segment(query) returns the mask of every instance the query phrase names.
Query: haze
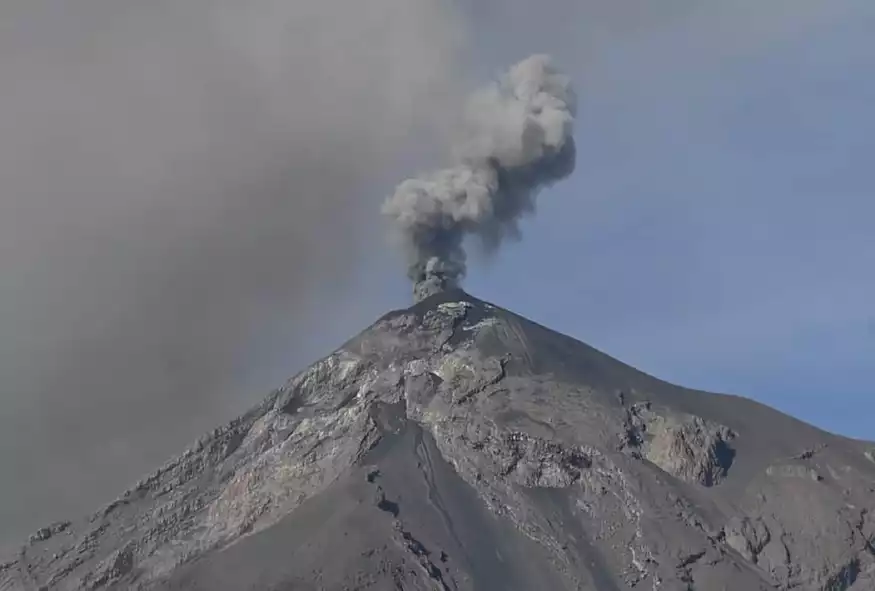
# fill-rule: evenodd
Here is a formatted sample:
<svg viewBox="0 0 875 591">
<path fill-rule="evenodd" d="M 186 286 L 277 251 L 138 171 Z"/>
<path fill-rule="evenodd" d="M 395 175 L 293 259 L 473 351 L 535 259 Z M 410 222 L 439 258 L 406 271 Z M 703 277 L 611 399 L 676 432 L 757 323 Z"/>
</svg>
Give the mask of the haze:
<svg viewBox="0 0 875 591">
<path fill-rule="evenodd" d="M 0 6 L 0 153 L 0 371 L 3 402 L 0 429 L 0 528 L 3 538 L 18 537 L 47 517 L 82 511 L 133 481 L 249 401 L 242 393 L 243 353 L 274 336 L 262 327 L 276 324 L 284 335 L 355 287 L 358 265 L 369 248 L 383 248 L 379 205 L 392 184 L 395 160 L 412 165 L 437 142 L 440 113 L 451 105 L 461 67 L 456 61 L 464 39 L 452 13 L 438 0 L 382 0 L 365 4 L 334 0 L 302 3 L 268 0 L 245 3 L 192 0 L 184 2 L 13 0 Z M 311 355 L 302 336 L 302 348 L 286 355 Z"/>
</svg>

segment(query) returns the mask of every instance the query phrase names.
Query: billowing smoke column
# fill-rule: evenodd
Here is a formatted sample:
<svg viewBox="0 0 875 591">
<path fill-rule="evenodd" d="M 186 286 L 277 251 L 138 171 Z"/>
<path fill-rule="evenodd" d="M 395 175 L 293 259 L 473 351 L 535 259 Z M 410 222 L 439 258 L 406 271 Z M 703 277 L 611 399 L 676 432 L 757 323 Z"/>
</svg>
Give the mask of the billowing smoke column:
<svg viewBox="0 0 875 591">
<path fill-rule="evenodd" d="M 553 67 L 548 56 L 536 54 L 515 65 L 497 81 L 472 95 L 466 107 L 462 140 L 454 149 L 455 166 L 402 182 L 383 206 L 383 212 L 392 218 L 400 230 L 410 258 L 408 274 L 413 283 L 414 298 L 418 301 L 440 291 L 458 286 L 466 271 L 465 236 L 477 236 L 488 250 L 496 249 L 505 237 L 519 237 L 518 221 L 524 214 L 533 212 L 538 190 L 570 175 L 575 165 L 575 148 L 572 131 L 576 108 L 576 98 L 569 79 Z"/>
</svg>

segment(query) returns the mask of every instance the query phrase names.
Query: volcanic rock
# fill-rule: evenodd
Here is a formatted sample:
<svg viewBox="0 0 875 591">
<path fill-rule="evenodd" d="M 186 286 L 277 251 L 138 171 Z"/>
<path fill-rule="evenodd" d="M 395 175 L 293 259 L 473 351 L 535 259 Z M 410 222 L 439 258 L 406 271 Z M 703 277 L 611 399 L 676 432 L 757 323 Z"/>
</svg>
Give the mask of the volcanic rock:
<svg viewBox="0 0 875 591">
<path fill-rule="evenodd" d="M 456 290 L 431 296 L 409 309 L 393 312 L 284 385 L 245 415 L 221 427 L 89 517 L 40 528 L 15 556 L 0 562 L 0 591 L 129 589 L 146 590 L 536 590 L 763 590 L 858 591 L 875 589 L 875 467 L 872 444 L 829 434 L 750 400 L 686 389 L 650 377 L 584 344 Z"/>
</svg>

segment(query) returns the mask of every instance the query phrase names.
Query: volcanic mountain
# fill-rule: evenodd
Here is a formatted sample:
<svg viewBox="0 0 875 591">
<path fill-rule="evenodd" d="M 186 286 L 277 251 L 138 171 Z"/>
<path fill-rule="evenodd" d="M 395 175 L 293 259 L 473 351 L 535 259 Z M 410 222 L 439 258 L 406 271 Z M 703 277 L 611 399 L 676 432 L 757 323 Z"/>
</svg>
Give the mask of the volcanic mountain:
<svg viewBox="0 0 875 591">
<path fill-rule="evenodd" d="M 271 394 L 261 405 L 209 435 L 90 517 L 50 525 L 36 532 L 17 554 L 0 565 L 0 590 L 144 589 L 155 590 L 437 590 L 520 591 L 535 590 L 875 590 L 875 445 L 829 434 L 748 399 L 689 390 L 650 377 L 586 345 L 458 291 L 448 291 L 388 315 Z"/>
</svg>

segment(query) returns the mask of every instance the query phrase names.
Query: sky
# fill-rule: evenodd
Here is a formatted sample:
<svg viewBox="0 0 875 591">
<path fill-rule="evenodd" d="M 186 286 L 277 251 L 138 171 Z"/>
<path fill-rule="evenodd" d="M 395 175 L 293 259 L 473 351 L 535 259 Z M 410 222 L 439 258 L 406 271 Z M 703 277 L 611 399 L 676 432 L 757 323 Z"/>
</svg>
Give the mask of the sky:
<svg viewBox="0 0 875 591">
<path fill-rule="evenodd" d="M 584 71 L 571 71 L 580 82 L 579 157 L 574 179 L 543 196 L 537 217 L 526 226 L 526 241 L 504 251 L 491 267 L 473 274 L 468 289 L 583 340 L 658 377 L 690 387 L 747 395 L 829 430 L 858 438 L 875 439 L 875 273 L 875 170 L 872 166 L 875 142 L 875 4 L 849 1 L 832 3 L 738 2 L 668 16 L 658 25 L 603 45 Z"/>
<path fill-rule="evenodd" d="M 581 340 L 660 378 L 690 387 L 749 396 L 833 432 L 875 441 L 875 303 L 875 200 L 875 116 L 875 5 L 869 0 L 743 0 L 705 5 L 688 0 L 464 1 L 452 11 L 440 0 L 383 0 L 348 20 L 349 0 L 293 3 L 259 0 L 241 8 L 234 2 L 201 3 L 159 2 L 132 11 L 133 2 L 21 0 L 0 7 L 0 75 L 16 83 L 0 87 L 0 470 L 18 475 L 0 487 L 0 544 L 54 519 L 101 504 L 220 421 L 242 411 L 304 366 L 325 355 L 387 311 L 410 304 L 402 253 L 393 248 L 378 207 L 395 183 L 439 163 L 442 130 L 464 90 L 533 52 L 548 52 L 573 77 L 579 96 L 574 177 L 540 194 L 537 214 L 523 223 L 523 237 L 487 259 L 473 255 L 465 288 L 473 294 Z"/>
</svg>

